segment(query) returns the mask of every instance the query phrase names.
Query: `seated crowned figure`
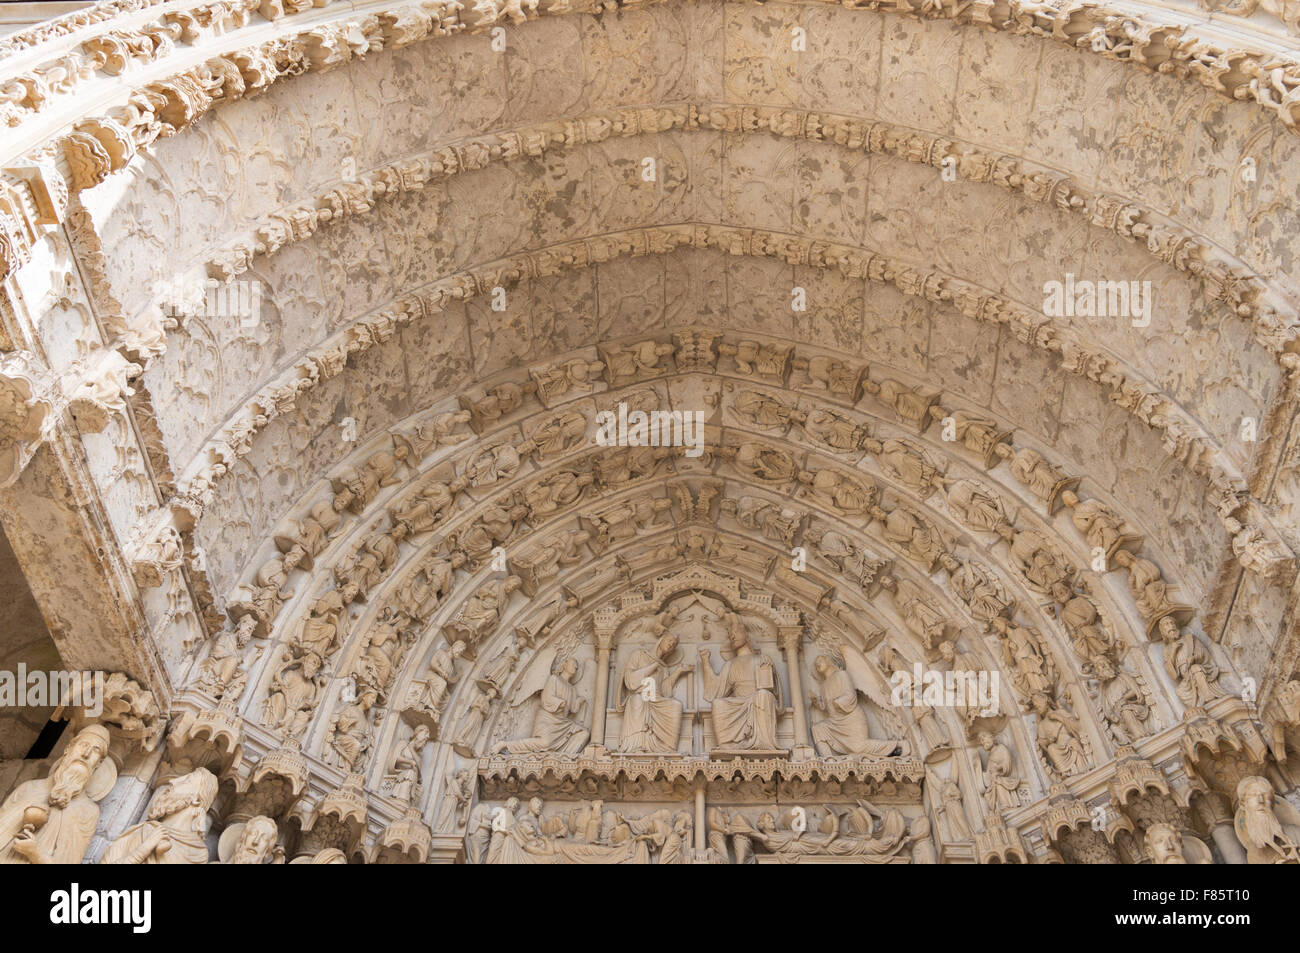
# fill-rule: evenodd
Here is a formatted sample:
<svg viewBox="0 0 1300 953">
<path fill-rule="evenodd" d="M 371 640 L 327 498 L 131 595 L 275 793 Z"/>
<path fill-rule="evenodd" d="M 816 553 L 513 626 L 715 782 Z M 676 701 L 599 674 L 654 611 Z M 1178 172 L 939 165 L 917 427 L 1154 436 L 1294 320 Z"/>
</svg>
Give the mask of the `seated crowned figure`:
<svg viewBox="0 0 1300 953">
<path fill-rule="evenodd" d="M 705 698 L 711 702 L 710 720 L 716 740 L 717 751 L 778 751 L 776 731 L 780 689 L 773 662 L 768 656 L 753 649 L 747 630 L 737 615 L 731 614 L 728 619 L 728 641 L 733 655 L 715 675 L 707 649 L 699 651 Z"/>
<path fill-rule="evenodd" d="M 676 750 L 683 713 L 682 703 L 671 696 L 676 681 L 694 666 L 669 664 L 679 643 L 675 635 L 667 632 L 650 651 L 640 647 L 632 653 L 624 667 L 618 688 L 619 702 L 623 717 L 618 750 L 622 752 L 670 752 Z"/>
</svg>

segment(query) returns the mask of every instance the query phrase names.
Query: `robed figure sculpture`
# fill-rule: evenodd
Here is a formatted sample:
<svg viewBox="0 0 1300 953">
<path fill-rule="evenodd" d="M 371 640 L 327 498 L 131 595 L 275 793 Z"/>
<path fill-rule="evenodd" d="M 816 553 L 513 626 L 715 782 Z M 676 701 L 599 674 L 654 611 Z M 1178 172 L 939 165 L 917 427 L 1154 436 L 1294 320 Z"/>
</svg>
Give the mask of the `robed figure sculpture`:
<svg viewBox="0 0 1300 953">
<path fill-rule="evenodd" d="M 772 658 L 755 650 L 745 627 L 737 615 L 728 616 L 728 641 L 733 655 L 715 675 L 708 650 L 702 648 L 699 653 L 705 699 L 712 703 L 710 718 L 718 752 L 747 751 L 774 753 L 778 751 L 776 732 L 780 688 Z"/>
</svg>

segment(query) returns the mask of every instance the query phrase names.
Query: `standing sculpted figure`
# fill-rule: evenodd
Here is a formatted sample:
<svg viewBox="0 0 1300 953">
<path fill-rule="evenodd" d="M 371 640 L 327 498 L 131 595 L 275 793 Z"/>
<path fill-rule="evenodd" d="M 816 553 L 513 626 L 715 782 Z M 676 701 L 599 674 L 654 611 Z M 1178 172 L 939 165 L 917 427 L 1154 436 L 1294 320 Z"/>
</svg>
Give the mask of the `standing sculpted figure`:
<svg viewBox="0 0 1300 953">
<path fill-rule="evenodd" d="M 474 749 L 474 743 L 485 722 L 494 701 L 499 695 L 495 685 L 488 683 L 476 687 L 475 694 L 469 699 L 468 712 L 453 740 L 453 747 L 456 752 L 464 757 L 472 758 L 477 756 Z"/>
<path fill-rule="evenodd" d="M 1147 723 L 1152 713 L 1141 685 L 1131 673 L 1114 663 L 1108 655 L 1097 655 L 1091 663 L 1099 682 L 1099 700 L 1102 713 L 1112 735 L 1118 744 L 1133 744 L 1148 734 Z"/>
<path fill-rule="evenodd" d="M 204 767 L 167 782 L 156 791 L 150 803 L 145 821 L 130 828 L 109 846 L 101 862 L 105 864 L 206 864 L 210 858 L 206 835 L 209 822 L 208 813 L 218 792 L 218 779 Z"/>
<path fill-rule="evenodd" d="M 459 678 L 456 667 L 456 660 L 464 656 L 467 649 L 465 642 L 458 640 L 449 646 L 445 645 L 436 650 L 430 661 L 426 674 L 426 696 L 428 706 L 435 712 L 442 712 L 450 693 L 450 688 Z"/>
<path fill-rule="evenodd" d="M 1190 630 L 1181 631 L 1172 616 L 1161 617 L 1158 625 L 1159 633 L 1165 644 L 1164 664 L 1169 675 L 1176 683 L 1176 693 L 1188 708 L 1202 707 L 1209 702 L 1224 695 L 1217 685 L 1220 674 L 1219 668 L 1203 645 Z"/>
<path fill-rule="evenodd" d="M 953 841 L 967 841 L 973 838 L 960 786 L 951 778 L 944 781 L 941 788 L 942 814 L 947 824 L 949 839 Z"/>
<path fill-rule="evenodd" d="M 1032 696 L 1032 708 L 1038 719 L 1037 741 L 1040 749 L 1044 755 L 1049 773 L 1064 778 L 1080 773 L 1088 768 L 1078 723 L 1063 709 L 1056 706 L 1049 695 L 1044 692 L 1035 692 Z"/>
<path fill-rule="evenodd" d="M 110 740 L 108 730 L 100 725 L 92 725 L 80 730 L 45 778 L 26 781 L 16 787 L 0 808 L 0 864 L 73 864 L 81 862 L 95 832 L 100 812 L 98 802 L 112 786 L 117 774 L 111 761 L 106 761 Z"/>
<path fill-rule="evenodd" d="M 467 812 L 474 794 L 474 776 L 468 768 L 457 770 L 448 770 L 443 779 L 443 796 L 439 806 L 438 818 L 435 826 L 437 830 L 448 831 L 465 824 Z"/>
<path fill-rule="evenodd" d="M 979 745 L 987 754 L 987 762 L 982 768 L 978 756 L 974 758 L 976 768 L 981 777 L 977 779 L 982 789 L 985 801 L 990 811 L 997 814 L 1018 806 L 1020 802 L 1018 792 L 1021 782 L 1015 771 L 1014 759 L 1011 750 L 990 732 L 982 730 L 978 736 Z"/>
<path fill-rule="evenodd" d="M 394 781 L 392 791 L 393 796 L 396 800 L 411 804 L 418 797 L 421 783 L 421 755 L 430 738 L 429 728 L 423 724 L 418 724 L 414 729 L 411 737 L 399 746 L 393 758 L 392 769 Z"/>
<path fill-rule="evenodd" d="M 293 658 L 291 653 L 285 653 L 281 667 L 272 679 L 268 696 L 263 705 L 263 724 L 292 737 L 299 735 L 305 727 L 324 689 L 324 678 L 320 675 L 321 658 L 312 651 L 299 658 Z"/>
<path fill-rule="evenodd" d="M 359 770 L 372 744 L 373 734 L 369 713 L 377 700 L 377 695 L 372 688 L 362 687 L 354 700 L 344 705 L 332 718 L 329 727 L 330 734 L 327 743 L 333 755 L 329 760 L 349 771 Z"/>
<path fill-rule="evenodd" d="M 780 687 L 772 660 L 766 655 L 754 649 L 744 625 L 735 614 L 729 614 L 728 639 L 733 656 L 714 674 L 708 649 L 699 650 L 705 698 L 711 702 L 710 722 L 718 749 L 777 751 L 776 726 Z"/>
<path fill-rule="evenodd" d="M 244 663 L 243 654 L 251 639 L 258 620 L 252 613 L 243 615 L 234 629 L 226 628 L 219 632 L 207 657 L 201 665 L 198 687 L 210 693 L 217 699 L 228 698 L 238 701 L 246 687 L 249 675 Z"/>
</svg>

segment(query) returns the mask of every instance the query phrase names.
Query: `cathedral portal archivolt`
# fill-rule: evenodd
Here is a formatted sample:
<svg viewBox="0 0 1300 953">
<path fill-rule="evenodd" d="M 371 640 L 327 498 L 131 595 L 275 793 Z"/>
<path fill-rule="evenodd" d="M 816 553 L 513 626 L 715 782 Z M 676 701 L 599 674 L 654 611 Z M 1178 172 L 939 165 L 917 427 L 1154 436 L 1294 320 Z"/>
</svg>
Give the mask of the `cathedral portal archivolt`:
<svg viewBox="0 0 1300 953">
<path fill-rule="evenodd" d="M 50 757 L 23 759 L 39 728 L 30 715 L 2 723 L 0 860 L 561 863 L 1298 863 L 1297 431 L 1296 140 L 1300 55 L 1286 9 L 1200 11 L 1191 3 L 725 3 L 185 1 L 122 0 L 0 38 L 0 521 L 13 556 L 6 590 L 34 602 L 0 656 L 106 673 L 104 706 L 64 705 L 71 724 Z"/>
</svg>

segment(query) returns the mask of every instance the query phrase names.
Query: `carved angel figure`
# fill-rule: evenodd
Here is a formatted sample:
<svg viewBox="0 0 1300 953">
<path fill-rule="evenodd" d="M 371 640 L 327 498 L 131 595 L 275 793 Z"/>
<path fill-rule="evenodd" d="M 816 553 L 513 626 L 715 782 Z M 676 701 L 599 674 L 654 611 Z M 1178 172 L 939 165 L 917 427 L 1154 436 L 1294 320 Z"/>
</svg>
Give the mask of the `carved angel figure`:
<svg viewBox="0 0 1300 953">
<path fill-rule="evenodd" d="M 575 755 L 582 751 L 590 737 L 590 731 L 579 719 L 587 704 L 586 698 L 578 698 L 577 684 L 581 675 L 581 668 L 575 658 L 568 657 L 550 674 L 541 690 L 541 704 L 534 719 L 532 735 L 525 738 L 502 741 L 493 745 L 492 752 L 513 754 L 536 753 L 557 753 Z"/>
<path fill-rule="evenodd" d="M 821 686 L 821 692 L 810 696 L 810 707 L 825 713 L 825 718 L 812 725 L 812 737 L 821 757 L 843 756 L 883 757 L 898 753 L 903 745 L 896 739 L 871 739 L 866 712 L 860 702 L 859 691 L 849 673 L 838 665 L 828 655 L 819 655 L 814 663 L 814 671 Z"/>
</svg>

